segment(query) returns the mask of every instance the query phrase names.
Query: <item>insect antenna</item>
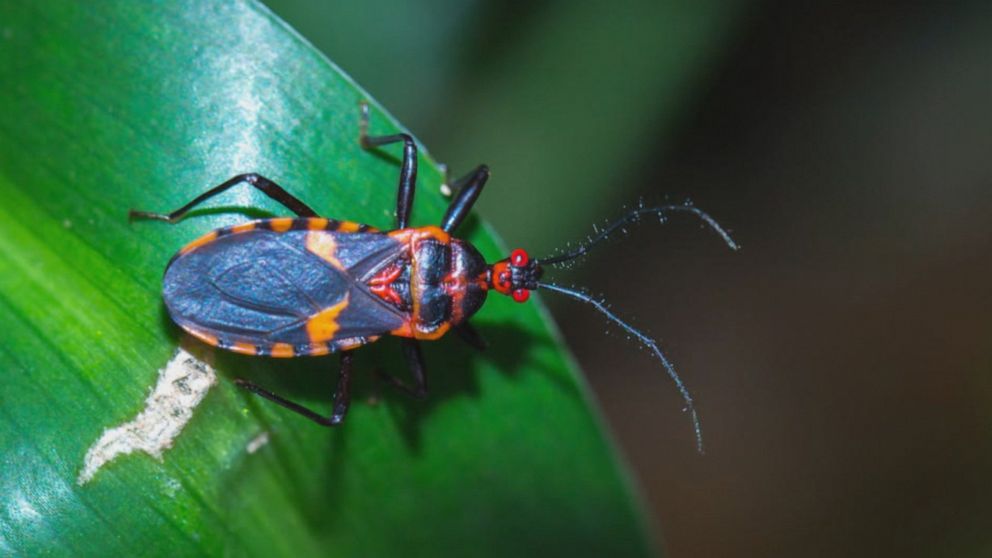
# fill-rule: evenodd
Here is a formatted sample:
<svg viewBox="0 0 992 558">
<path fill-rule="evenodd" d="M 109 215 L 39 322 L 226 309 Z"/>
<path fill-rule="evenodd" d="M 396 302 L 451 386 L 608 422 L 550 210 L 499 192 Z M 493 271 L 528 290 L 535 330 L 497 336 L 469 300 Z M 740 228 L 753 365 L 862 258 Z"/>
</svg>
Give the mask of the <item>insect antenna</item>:
<svg viewBox="0 0 992 558">
<path fill-rule="evenodd" d="M 691 395 L 677 373 L 673 365 L 665 356 L 655 341 L 617 316 L 606 307 L 603 303 L 580 291 L 572 290 L 558 285 L 541 282 L 538 287 L 557 292 L 590 304 L 612 321 L 632 335 L 651 351 L 660 360 L 668 375 L 672 379 L 686 404 L 686 408 L 690 413 L 696 440 L 697 449 L 700 454 L 704 453 L 700 422 Z M 717 230 L 723 231 L 717 226 Z"/>
<path fill-rule="evenodd" d="M 711 216 L 699 209 L 690 205 L 667 205 L 648 208 L 644 207 L 633 209 L 625 215 L 591 237 L 577 247 L 565 253 L 536 260 L 537 265 L 552 266 L 569 261 L 585 254 L 594 246 L 607 238 L 614 232 L 624 226 L 639 219 L 642 215 L 654 215 L 663 219 L 669 213 L 690 213 L 695 215 L 718 234 L 732 250 L 737 250 L 739 247 L 730 236 Z"/>
</svg>

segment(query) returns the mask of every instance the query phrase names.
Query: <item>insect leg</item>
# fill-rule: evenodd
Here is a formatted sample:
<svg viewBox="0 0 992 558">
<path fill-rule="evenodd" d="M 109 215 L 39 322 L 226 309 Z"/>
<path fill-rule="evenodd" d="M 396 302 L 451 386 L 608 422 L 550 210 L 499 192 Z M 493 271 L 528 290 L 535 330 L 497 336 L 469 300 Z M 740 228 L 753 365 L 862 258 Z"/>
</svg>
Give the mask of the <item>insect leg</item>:
<svg viewBox="0 0 992 558">
<path fill-rule="evenodd" d="M 334 426 L 341 423 L 347 413 L 350 402 L 350 383 L 352 364 L 352 351 L 345 351 L 340 354 L 341 363 L 340 374 L 334 397 L 333 410 L 330 416 L 325 417 L 297 403 L 288 400 L 244 379 L 235 379 L 236 385 L 301 415 L 323 426 Z"/>
<path fill-rule="evenodd" d="M 201 194 L 185 205 L 169 213 L 165 214 L 135 210 L 129 210 L 129 218 L 143 218 L 161 220 L 171 223 L 175 223 L 196 206 L 240 183 L 246 183 L 258 189 L 272 199 L 280 203 L 301 217 L 314 217 L 318 214 L 304 203 L 271 180 L 255 173 L 237 175 L 217 186 Z"/>
<path fill-rule="evenodd" d="M 489 168 L 485 165 L 480 165 L 473 171 L 455 182 L 452 189 L 457 191 L 441 223 L 441 228 L 446 232 L 451 232 L 458 227 L 470 211 L 490 175 Z"/>
<path fill-rule="evenodd" d="M 368 136 L 369 116 L 369 108 L 367 103 L 362 102 L 361 106 L 359 142 L 363 149 L 369 149 L 402 141 L 404 144 L 403 157 L 398 187 L 396 216 L 397 220 L 397 228 L 402 229 L 408 226 L 415 190 L 417 171 L 417 148 L 413 139 L 409 134 L 403 133 L 381 136 Z"/>
<path fill-rule="evenodd" d="M 413 397 L 417 399 L 422 399 L 426 398 L 428 391 L 426 375 L 426 369 L 419 341 L 411 339 L 401 339 L 401 345 L 404 356 L 407 362 L 416 385 L 412 387 L 401 380 L 391 375 L 381 372 L 377 372 L 379 378 Z"/>
<path fill-rule="evenodd" d="M 481 351 L 488 348 L 488 343 L 484 337 L 470 324 L 467 321 L 458 325 L 454 329 L 455 333 L 466 343 L 476 349 Z"/>
</svg>

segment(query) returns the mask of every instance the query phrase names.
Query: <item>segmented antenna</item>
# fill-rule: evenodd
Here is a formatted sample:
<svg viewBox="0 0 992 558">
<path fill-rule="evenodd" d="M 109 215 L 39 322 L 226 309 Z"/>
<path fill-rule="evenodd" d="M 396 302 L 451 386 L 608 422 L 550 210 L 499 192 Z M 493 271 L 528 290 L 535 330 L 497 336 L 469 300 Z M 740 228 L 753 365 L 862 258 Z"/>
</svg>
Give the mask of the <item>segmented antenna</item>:
<svg viewBox="0 0 992 558">
<path fill-rule="evenodd" d="M 590 304 L 612 321 L 639 340 L 642 344 L 649 348 L 660 361 L 675 384 L 686 404 L 686 408 L 690 413 L 697 444 L 697 449 L 700 454 L 704 453 L 700 422 L 690 393 L 680 378 L 671 362 L 664 355 L 655 341 L 618 317 L 600 302 L 584 293 L 549 283 L 538 283 L 539 287 L 564 294 L 576 299 Z M 725 238 L 734 248 L 735 246 L 718 225 L 701 212 L 699 212 L 704 219 L 709 221 Z"/>
<path fill-rule="evenodd" d="M 663 218 L 668 213 L 690 213 L 695 215 L 718 234 L 731 249 L 737 250 L 738 246 L 729 235 L 711 216 L 699 209 L 689 205 L 668 205 L 650 208 L 637 208 L 630 211 L 625 215 L 582 243 L 578 247 L 560 255 L 543 258 L 536 260 L 537 265 L 552 266 L 574 259 L 587 253 L 592 247 L 609 237 L 613 232 L 627 224 L 637 220 L 643 215 L 652 214 Z"/>
</svg>

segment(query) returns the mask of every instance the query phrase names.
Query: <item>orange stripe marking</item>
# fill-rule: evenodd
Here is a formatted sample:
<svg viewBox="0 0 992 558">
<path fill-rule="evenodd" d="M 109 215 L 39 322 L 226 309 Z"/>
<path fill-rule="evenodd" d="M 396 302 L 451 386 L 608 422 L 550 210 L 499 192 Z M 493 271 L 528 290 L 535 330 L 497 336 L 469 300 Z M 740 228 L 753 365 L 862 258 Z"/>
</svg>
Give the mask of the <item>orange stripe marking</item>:
<svg viewBox="0 0 992 558">
<path fill-rule="evenodd" d="M 234 342 L 230 349 L 232 351 L 237 353 L 249 355 L 253 355 L 257 354 L 257 346 L 253 344 L 244 342 Z"/>
<path fill-rule="evenodd" d="M 400 327 L 390 331 L 390 334 L 394 336 L 411 338 L 414 337 L 411 321 L 408 320 Z"/>
<path fill-rule="evenodd" d="M 423 332 L 418 329 L 414 331 L 414 338 L 421 340 L 435 340 L 440 338 L 447 333 L 450 328 L 450 322 L 443 322 L 438 328 L 431 332 Z"/>
<path fill-rule="evenodd" d="M 324 343 L 312 345 L 307 354 L 313 356 L 318 356 L 325 355 L 330 353 L 330 348 L 328 344 Z"/>
<path fill-rule="evenodd" d="M 211 242 L 216 239 L 218 235 L 217 231 L 212 231 L 189 243 L 180 250 L 180 254 L 186 254 L 201 246 Z"/>
<path fill-rule="evenodd" d="M 307 233 L 306 242 L 306 246 L 307 250 L 317 255 L 338 269 L 344 269 L 343 264 L 336 258 L 335 253 L 337 245 L 332 234 L 322 231 L 312 231 Z"/>
<path fill-rule="evenodd" d="M 198 339 L 209 345 L 214 346 L 218 346 L 219 342 L 218 338 L 214 336 L 207 333 L 186 328 L 183 328 L 193 336 Z"/>
<path fill-rule="evenodd" d="M 410 244 L 412 250 L 417 241 L 427 238 L 432 238 L 443 244 L 450 243 L 450 235 L 436 226 L 425 226 L 425 227 L 402 229 L 392 231 L 388 233 L 390 237 L 394 237 L 397 241 Z"/>
<path fill-rule="evenodd" d="M 327 227 L 328 221 L 326 218 L 310 218 L 308 221 L 308 230 L 323 230 Z"/>
<path fill-rule="evenodd" d="M 346 296 L 342 301 L 334 305 L 324 309 L 311 317 L 306 323 L 306 327 L 308 335 L 312 344 L 322 343 L 332 340 L 335 333 L 340 327 L 337 321 L 337 317 L 348 305 L 348 297 Z"/>
<path fill-rule="evenodd" d="M 295 352 L 293 346 L 287 343 L 274 343 L 270 349 L 270 356 L 277 358 L 290 358 L 295 356 Z"/>
<path fill-rule="evenodd" d="M 257 227 L 255 222 L 247 222 L 230 227 L 231 233 L 235 233 L 234 234 L 246 232 L 253 230 Z"/>
<path fill-rule="evenodd" d="M 343 221 L 339 223 L 338 231 L 340 232 L 349 233 L 357 231 L 360 225 L 361 224 L 353 222 L 347 221 Z"/>
<path fill-rule="evenodd" d="M 269 220 L 269 224 L 272 230 L 276 232 L 284 232 L 290 229 L 293 222 L 293 218 L 274 218 Z"/>
<path fill-rule="evenodd" d="M 398 328 L 389 332 L 392 336 L 414 338 L 420 340 L 435 340 L 440 338 L 446 334 L 450 328 L 450 322 L 446 322 L 442 324 L 436 329 L 430 332 L 421 331 L 417 325 L 411 320 Z"/>
</svg>

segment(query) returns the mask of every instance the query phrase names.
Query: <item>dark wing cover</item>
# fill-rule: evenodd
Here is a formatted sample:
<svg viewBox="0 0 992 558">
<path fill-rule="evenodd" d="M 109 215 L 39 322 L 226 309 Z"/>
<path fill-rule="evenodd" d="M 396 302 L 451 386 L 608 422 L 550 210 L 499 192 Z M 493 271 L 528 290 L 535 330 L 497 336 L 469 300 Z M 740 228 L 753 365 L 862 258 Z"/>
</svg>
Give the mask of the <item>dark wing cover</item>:
<svg viewBox="0 0 992 558">
<path fill-rule="evenodd" d="M 294 346 L 297 355 L 313 352 L 305 324 L 312 316 L 347 299 L 346 305 L 336 320 L 340 328 L 334 334 L 334 340 L 381 335 L 401 326 L 406 318 L 372 294 L 358 281 L 376 268 L 376 262 L 387 262 L 401 252 L 403 246 L 387 236 L 375 233 L 319 233 L 333 235 L 342 257 L 340 268 L 306 249 L 306 231 L 277 232 L 258 229 L 222 236 L 174 259 L 166 270 L 164 281 L 164 299 L 171 316 L 180 326 L 203 337 L 215 337 L 222 346 L 240 342 L 265 347 L 275 343 L 286 343 Z"/>
</svg>

